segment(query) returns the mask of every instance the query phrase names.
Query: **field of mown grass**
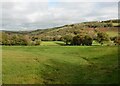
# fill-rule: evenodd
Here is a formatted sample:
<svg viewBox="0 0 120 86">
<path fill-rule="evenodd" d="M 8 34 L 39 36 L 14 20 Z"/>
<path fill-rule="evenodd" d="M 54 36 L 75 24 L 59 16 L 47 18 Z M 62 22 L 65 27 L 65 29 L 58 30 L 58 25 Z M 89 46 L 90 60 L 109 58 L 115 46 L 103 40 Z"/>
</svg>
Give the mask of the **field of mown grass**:
<svg viewBox="0 0 120 86">
<path fill-rule="evenodd" d="M 41 44 L 39 45 L 44 46 L 57 46 L 64 45 L 66 44 L 62 41 L 41 41 Z"/>
<path fill-rule="evenodd" d="M 2 49 L 2 68 L 3 66 L 2 73 L 2 83 L 5 84 L 101 84 L 113 84 L 118 83 L 118 50 L 117 46 L 3 46 Z"/>
</svg>

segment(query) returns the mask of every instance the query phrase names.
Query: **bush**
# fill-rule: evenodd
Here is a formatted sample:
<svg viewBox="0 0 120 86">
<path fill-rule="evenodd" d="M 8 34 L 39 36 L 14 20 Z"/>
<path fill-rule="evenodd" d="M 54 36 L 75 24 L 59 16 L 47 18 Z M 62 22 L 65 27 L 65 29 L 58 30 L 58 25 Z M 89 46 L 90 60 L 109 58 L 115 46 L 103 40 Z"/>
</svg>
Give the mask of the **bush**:
<svg viewBox="0 0 120 86">
<path fill-rule="evenodd" d="M 71 43 L 73 37 L 71 36 L 73 35 L 68 34 L 64 36 L 63 35 L 63 40 L 66 44 L 67 46 L 70 42 Z"/>
<path fill-rule="evenodd" d="M 83 44 L 89 46 L 91 46 L 93 41 L 93 38 L 88 35 L 87 34 L 84 38 Z"/>
<path fill-rule="evenodd" d="M 41 40 L 35 40 L 35 45 L 40 45 L 41 44 Z"/>
<path fill-rule="evenodd" d="M 110 39 L 108 35 L 106 33 L 102 32 L 98 32 L 97 35 L 96 41 L 102 45 L 105 44 L 103 43 L 110 40 Z"/>
<path fill-rule="evenodd" d="M 120 45 L 120 37 L 115 37 L 114 42 L 116 45 Z"/>
<path fill-rule="evenodd" d="M 28 35 L 21 35 L 13 34 L 9 34 L 3 33 L 2 38 L 2 45 L 40 45 L 41 39 L 40 41 L 39 37 L 32 37 L 32 38 Z"/>
<path fill-rule="evenodd" d="M 71 44 L 74 45 L 84 45 L 91 46 L 92 45 L 92 41 L 93 41 L 92 37 L 91 37 L 88 35 L 78 35 L 74 36 Z"/>
<path fill-rule="evenodd" d="M 74 36 L 71 44 L 74 45 L 81 45 L 82 44 L 83 46 L 83 40 L 84 40 L 83 36 L 79 35 L 75 35 L 77 36 Z"/>
</svg>

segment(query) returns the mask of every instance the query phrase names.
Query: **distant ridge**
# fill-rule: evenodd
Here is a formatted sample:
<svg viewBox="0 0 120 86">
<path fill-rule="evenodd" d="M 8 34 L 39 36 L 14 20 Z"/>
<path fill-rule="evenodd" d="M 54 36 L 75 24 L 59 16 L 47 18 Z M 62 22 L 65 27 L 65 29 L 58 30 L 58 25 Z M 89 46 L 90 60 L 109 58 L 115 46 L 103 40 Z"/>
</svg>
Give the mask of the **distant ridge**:
<svg viewBox="0 0 120 86">
<path fill-rule="evenodd" d="M 113 28 L 114 27 L 115 28 L 120 27 L 120 23 L 119 25 L 120 19 L 111 19 L 113 20 L 98 21 L 83 22 L 80 23 L 70 24 L 65 25 L 51 28 L 44 29 L 40 29 L 29 31 L 12 31 L 0 30 L 0 32 L 10 33 L 9 34 L 11 33 L 18 34 L 36 35 L 37 35 L 44 36 L 42 35 L 49 36 L 53 36 L 60 35 L 60 36 L 71 33 L 75 33 L 73 32 L 81 29 L 99 28 L 111 28 L 109 27 Z M 108 26 L 111 25 L 113 26 Z"/>
</svg>

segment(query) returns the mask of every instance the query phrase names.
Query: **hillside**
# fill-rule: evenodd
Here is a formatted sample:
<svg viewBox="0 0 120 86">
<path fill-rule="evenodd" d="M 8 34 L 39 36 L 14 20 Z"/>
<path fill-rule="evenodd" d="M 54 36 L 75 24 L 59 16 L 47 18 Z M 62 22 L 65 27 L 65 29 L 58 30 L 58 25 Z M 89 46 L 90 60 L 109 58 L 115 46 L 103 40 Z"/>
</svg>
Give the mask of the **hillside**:
<svg viewBox="0 0 120 86">
<path fill-rule="evenodd" d="M 2 31 L 8 34 L 22 34 L 31 36 L 35 36 L 39 37 L 43 40 L 55 40 L 59 39 L 64 36 L 64 35 L 69 34 L 73 35 L 77 33 L 86 33 L 92 36 L 94 35 L 94 31 L 97 30 L 105 32 L 111 37 L 117 36 L 118 34 L 118 27 L 120 27 L 119 23 L 120 21 L 120 20 L 116 19 L 112 20 L 100 21 L 97 21 L 85 22 L 73 24 L 66 25 L 52 28 L 44 29 L 40 29 L 32 31 L 18 31 L 20 32 L 16 31 Z"/>
<path fill-rule="evenodd" d="M 54 35 L 62 35 L 66 33 L 72 32 L 82 29 L 98 28 L 104 28 L 109 27 L 107 28 L 114 27 L 120 27 L 120 25 L 118 24 L 120 20 L 114 19 L 116 20 L 108 20 L 99 22 L 99 21 L 84 22 L 75 24 L 71 24 L 58 27 L 51 28 L 47 29 L 40 29 L 29 32 L 28 33 L 32 35 L 37 35 L 44 34 L 42 35 L 46 34 L 44 35 L 48 34 L 53 36 Z"/>
<path fill-rule="evenodd" d="M 118 25 L 119 20 L 108 20 L 104 21 L 100 21 L 102 22 L 97 21 L 89 22 L 85 22 L 74 24 L 65 25 L 60 27 L 56 27 L 48 29 L 38 30 L 40 29 L 33 31 L 26 33 L 30 35 L 35 35 L 33 36 L 37 35 L 44 40 L 47 38 L 47 39 L 51 39 L 52 40 L 53 38 L 57 38 L 56 39 L 61 37 L 65 35 L 66 34 L 70 34 L 74 35 L 76 33 L 80 33 L 84 32 L 85 33 L 89 33 L 90 35 L 94 35 L 94 31 L 95 29 L 108 33 L 109 36 L 112 37 L 117 36 L 118 34 L 118 27 L 120 27 L 119 23 Z"/>
</svg>

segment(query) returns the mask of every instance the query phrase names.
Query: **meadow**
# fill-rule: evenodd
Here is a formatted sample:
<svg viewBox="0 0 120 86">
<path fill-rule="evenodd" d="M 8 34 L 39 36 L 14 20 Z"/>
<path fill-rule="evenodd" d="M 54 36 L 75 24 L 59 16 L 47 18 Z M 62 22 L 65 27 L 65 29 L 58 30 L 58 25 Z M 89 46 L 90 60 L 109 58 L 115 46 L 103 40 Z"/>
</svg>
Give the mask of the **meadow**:
<svg viewBox="0 0 120 86">
<path fill-rule="evenodd" d="M 2 49 L 2 68 L 3 66 L 2 73 L 2 83 L 5 84 L 114 84 L 118 83 L 118 47 L 116 46 L 89 46 L 58 46 L 55 44 L 63 44 L 61 43 L 54 43 L 44 42 L 43 44 L 47 45 L 48 43 L 48 46 L 3 46 Z M 55 45 L 56 46 L 52 46 L 50 45 Z"/>
</svg>

